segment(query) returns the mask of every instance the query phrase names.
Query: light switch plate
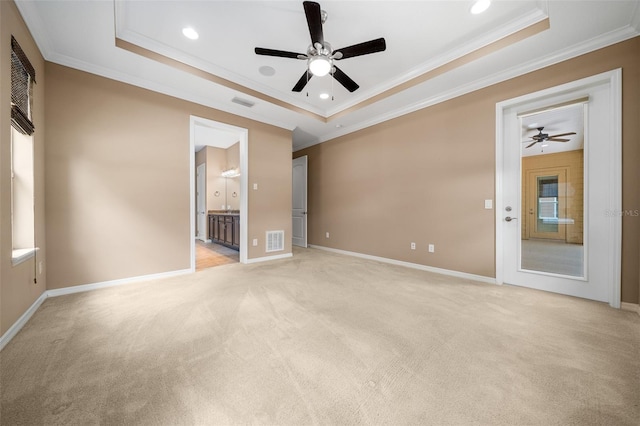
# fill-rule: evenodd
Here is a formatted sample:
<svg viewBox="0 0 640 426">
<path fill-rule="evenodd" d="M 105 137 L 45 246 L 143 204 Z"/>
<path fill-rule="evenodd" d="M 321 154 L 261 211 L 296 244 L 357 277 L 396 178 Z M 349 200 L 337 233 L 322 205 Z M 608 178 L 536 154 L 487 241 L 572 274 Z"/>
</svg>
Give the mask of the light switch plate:
<svg viewBox="0 0 640 426">
<path fill-rule="evenodd" d="M 493 208 L 492 204 L 492 200 L 490 199 L 488 199 L 484 201 L 484 205 L 485 209 L 491 209 Z"/>
</svg>

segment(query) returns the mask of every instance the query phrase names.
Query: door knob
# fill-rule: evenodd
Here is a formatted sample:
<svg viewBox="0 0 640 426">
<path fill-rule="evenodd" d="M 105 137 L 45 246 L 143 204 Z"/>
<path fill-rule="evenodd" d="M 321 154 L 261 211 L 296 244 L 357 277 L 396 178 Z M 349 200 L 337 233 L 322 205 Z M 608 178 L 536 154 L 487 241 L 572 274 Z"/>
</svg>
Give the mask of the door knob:
<svg viewBox="0 0 640 426">
<path fill-rule="evenodd" d="M 507 216 L 506 218 L 505 216 L 505 221 L 510 222 L 515 219 L 516 219 L 518 218 L 514 217 Z"/>
</svg>

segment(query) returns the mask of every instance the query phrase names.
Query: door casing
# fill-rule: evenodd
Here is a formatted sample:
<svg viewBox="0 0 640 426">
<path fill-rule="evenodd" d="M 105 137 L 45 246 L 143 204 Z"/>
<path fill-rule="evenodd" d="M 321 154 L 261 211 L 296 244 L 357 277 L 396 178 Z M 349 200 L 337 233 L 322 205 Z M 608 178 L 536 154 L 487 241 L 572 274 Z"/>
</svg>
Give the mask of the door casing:
<svg viewBox="0 0 640 426">
<path fill-rule="evenodd" d="M 192 115 L 190 117 L 190 141 L 189 145 L 190 185 L 190 233 L 189 237 L 190 241 L 190 270 L 195 273 L 196 267 L 196 256 L 195 245 L 196 231 L 195 172 L 195 127 L 199 124 L 225 131 L 231 133 L 236 133 L 239 139 L 240 163 L 240 240 L 239 263 L 248 263 L 248 235 L 247 231 L 249 219 L 248 204 L 248 176 L 249 172 L 248 151 L 248 129 L 235 126 Z"/>
<path fill-rule="evenodd" d="M 293 160 L 293 169 L 292 174 L 293 178 L 292 203 L 292 243 L 297 246 L 303 247 L 307 247 L 307 176 L 308 158 L 306 155 Z"/>
<path fill-rule="evenodd" d="M 545 100 L 557 99 L 565 95 L 569 96 L 580 91 L 588 92 L 590 87 L 606 85 L 610 91 L 609 110 L 611 121 L 610 126 L 606 129 L 608 146 L 611 151 L 609 158 L 608 171 L 609 196 L 606 205 L 601 205 L 602 213 L 622 211 L 622 176 L 621 172 L 622 156 L 621 134 L 622 130 L 622 69 L 617 69 L 565 84 L 497 103 L 496 108 L 496 204 L 495 218 L 496 236 L 496 284 L 503 284 L 505 275 L 504 252 L 504 228 L 507 223 L 504 219 L 505 195 L 503 190 L 504 146 L 507 137 L 504 130 L 508 120 L 513 120 L 513 110 L 524 112 L 536 105 L 542 106 Z M 611 214 L 607 223 L 610 245 L 608 249 L 606 262 L 608 263 L 606 284 L 607 301 L 613 308 L 620 308 L 621 284 L 621 253 L 622 221 L 619 215 Z"/>
<path fill-rule="evenodd" d="M 196 179 L 196 198 L 197 220 L 196 238 L 200 239 L 201 241 L 208 242 L 208 236 L 206 231 L 207 227 L 207 219 L 206 196 L 205 192 L 206 190 L 206 164 L 204 163 L 197 166 Z"/>
</svg>

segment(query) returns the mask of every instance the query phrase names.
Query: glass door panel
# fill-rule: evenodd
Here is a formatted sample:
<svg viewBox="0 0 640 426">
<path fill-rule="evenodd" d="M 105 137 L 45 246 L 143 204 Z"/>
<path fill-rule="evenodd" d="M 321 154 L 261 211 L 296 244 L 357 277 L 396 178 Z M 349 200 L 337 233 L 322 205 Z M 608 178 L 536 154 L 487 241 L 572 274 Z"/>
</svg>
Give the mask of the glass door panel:
<svg viewBox="0 0 640 426">
<path fill-rule="evenodd" d="M 584 158 L 582 145 L 576 148 L 565 142 L 545 141 L 544 147 L 539 144 L 529 147 L 523 145 L 521 149 L 521 161 L 522 191 L 521 195 L 523 216 L 521 225 L 520 270 L 528 272 L 560 275 L 581 278 L 585 277 L 584 224 Z M 541 117 L 537 117 L 535 121 L 541 121 Z"/>
</svg>

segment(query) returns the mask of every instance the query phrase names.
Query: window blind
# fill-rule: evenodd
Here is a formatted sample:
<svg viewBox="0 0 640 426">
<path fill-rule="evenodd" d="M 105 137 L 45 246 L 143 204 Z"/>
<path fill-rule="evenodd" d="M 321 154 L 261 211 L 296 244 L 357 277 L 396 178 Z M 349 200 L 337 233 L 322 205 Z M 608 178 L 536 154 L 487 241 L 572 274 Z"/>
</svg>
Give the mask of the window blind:
<svg viewBox="0 0 640 426">
<path fill-rule="evenodd" d="M 33 84 L 35 81 L 35 70 L 13 35 L 11 41 L 11 116 L 12 124 L 17 130 L 26 135 L 32 135 L 35 128 L 31 119 L 31 108 Z"/>
</svg>

